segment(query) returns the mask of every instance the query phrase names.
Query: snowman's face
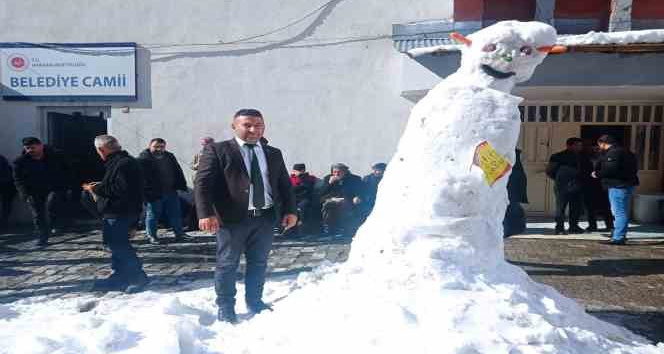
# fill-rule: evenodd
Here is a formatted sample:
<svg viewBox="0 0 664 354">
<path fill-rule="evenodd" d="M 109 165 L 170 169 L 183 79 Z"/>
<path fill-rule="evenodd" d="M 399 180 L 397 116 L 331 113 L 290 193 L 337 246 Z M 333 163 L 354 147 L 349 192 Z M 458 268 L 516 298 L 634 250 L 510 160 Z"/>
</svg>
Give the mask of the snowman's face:
<svg viewBox="0 0 664 354">
<path fill-rule="evenodd" d="M 517 37 L 512 36 L 498 40 L 490 41 L 486 43 L 474 43 L 469 52 L 463 54 L 476 57 L 473 60 L 482 72 L 497 79 L 506 79 L 514 76 L 517 82 L 521 82 L 529 79 L 532 75 L 536 66 L 540 64 L 545 54 L 537 50 L 534 44 Z"/>
<path fill-rule="evenodd" d="M 552 51 L 555 47 L 559 51 L 564 48 L 553 45 L 556 39 L 555 28 L 542 23 L 534 22 L 503 21 L 483 29 L 467 37 L 454 33 L 453 38 L 467 45 L 462 54 L 462 67 L 472 70 L 479 70 L 484 74 L 499 80 L 513 79 L 517 82 L 527 81 L 532 75 L 535 69 L 543 60 L 548 52 Z"/>
</svg>

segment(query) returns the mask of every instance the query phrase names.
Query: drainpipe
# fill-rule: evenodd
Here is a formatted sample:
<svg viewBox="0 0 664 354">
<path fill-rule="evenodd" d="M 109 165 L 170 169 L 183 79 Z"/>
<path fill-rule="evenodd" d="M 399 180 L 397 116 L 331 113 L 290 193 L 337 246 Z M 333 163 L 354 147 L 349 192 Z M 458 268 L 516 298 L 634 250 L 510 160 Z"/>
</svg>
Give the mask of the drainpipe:
<svg viewBox="0 0 664 354">
<path fill-rule="evenodd" d="M 633 0 L 611 0 L 611 6 L 609 22 L 609 32 L 627 31 L 631 30 L 631 18 L 632 6 Z"/>
</svg>

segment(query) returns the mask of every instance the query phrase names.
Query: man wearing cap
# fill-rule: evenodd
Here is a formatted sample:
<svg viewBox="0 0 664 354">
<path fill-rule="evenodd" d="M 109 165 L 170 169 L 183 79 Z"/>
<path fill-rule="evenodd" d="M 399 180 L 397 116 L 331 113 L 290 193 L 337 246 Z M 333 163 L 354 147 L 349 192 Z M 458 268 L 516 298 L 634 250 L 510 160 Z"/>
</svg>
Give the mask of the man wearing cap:
<svg viewBox="0 0 664 354">
<path fill-rule="evenodd" d="M 280 150 L 268 145 L 262 139 L 265 127 L 262 114 L 257 109 L 240 109 L 234 116 L 231 125 L 235 138 L 206 146 L 200 159 L 195 181 L 195 196 L 200 230 L 216 233 L 217 251 L 215 278 L 216 303 L 219 307 L 218 318 L 222 322 L 237 323 L 237 317 L 235 312 L 236 276 L 241 254 L 246 257 L 245 299 L 249 312 L 256 314 L 272 308 L 262 300 L 268 256 L 272 243 L 272 228 L 278 216 L 284 229 L 291 229 L 297 223 L 295 199 L 287 170 Z M 275 209 L 281 211 L 283 215 L 276 215 Z"/>
<path fill-rule="evenodd" d="M 312 201 L 315 186 L 318 180 L 315 176 L 309 174 L 306 170 L 306 165 L 303 163 L 297 163 L 293 165 L 290 177 L 290 180 L 293 187 L 295 196 L 299 219 L 299 224 L 311 221 L 312 215 Z"/>
<path fill-rule="evenodd" d="M 600 160 L 598 168 L 592 173 L 592 177 L 601 179 L 602 184 L 604 188 L 608 189 L 611 211 L 614 217 L 614 227 L 611 240 L 606 243 L 616 245 L 624 245 L 627 239 L 626 235 L 629 221 L 630 203 L 631 196 L 634 193 L 635 187 L 639 185 L 638 172 L 638 168 L 635 156 L 628 150 L 618 145 L 616 140 L 613 136 L 607 135 L 603 135 L 597 141 L 599 147 L 604 153 Z"/>
<path fill-rule="evenodd" d="M 367 216 L 372 210 L 375 204 L 378 186 L 383 177 L 386 167 L 386 163 L 375 163 L 372 167 L 372 173 L 368 175 L 364 176 L 363 181 L 365 185 L 365 196 L 364 201 L 366 209 L 365 212 Z"/>
</svg>

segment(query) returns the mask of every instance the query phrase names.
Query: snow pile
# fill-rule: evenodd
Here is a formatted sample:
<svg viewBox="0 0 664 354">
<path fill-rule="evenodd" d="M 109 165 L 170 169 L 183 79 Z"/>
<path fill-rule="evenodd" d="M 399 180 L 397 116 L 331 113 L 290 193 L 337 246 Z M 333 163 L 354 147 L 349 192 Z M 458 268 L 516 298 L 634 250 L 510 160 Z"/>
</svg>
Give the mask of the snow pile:
<svg viewBox="0 0 664 354">
<path fill-rule="evenodd" d="M 507 175 L 489 186 L 482 170 L 473 164 L 476 145 L 487 140 L 497 153 L 512 161 L 520 124 L 518 106 L 521 99 L 508 93 L 516 83 L 527 79 L 546 54 L 521 50 L 526 46 L 552 45 L 556 32 L 545 24 L 500 23 L 485 30 L 492 34 L 473 36 L 460 69 L 437 86 L 415 106 L 398 148 L 380 184 L 376 208 L 357 234 L 347 263 L 323 266 L 310 273 L 266 284 L 266 300 L 273 302 L 275 311 L 248 319 L 243 308 L 238 308 L 243 321 L 236 326 L 215 322 L 214 290 L 207 288 L 173 294 L 146 293 L 105 299 L 83 298 L 76 301 L 18 302 L 3 311 L 0 353 L 335 353 L 525 353 L 664 353 L 664 343 L 655 347 L 630 332 L 587 315 L 582 307 L 549 287 L 535 283 L 520 269 L 505 262 L 503 257 L 502 220 L 507 202 Z"/>
<path fill-rule="evenodd" d="M 651 30 L 642 30 L 615 32 L 599 32 L 591 31 L 585 34 L 575 35 L 562 35 L 557 37 L 556 43 L 560 45 L 572 46 L 589 45 L 622 45 L 644 43 L 664 43 L 664 30 L 660 29 L 655 29 Z M 436 52 L 453 51 L 459 51 L 463 49 L 463 45 L 457 44 L 447 44 L 445 45 L 434 46 L 428 47 L 416 48 L 406 51 L 410 56 L 415 57 Z"/>
</svg>

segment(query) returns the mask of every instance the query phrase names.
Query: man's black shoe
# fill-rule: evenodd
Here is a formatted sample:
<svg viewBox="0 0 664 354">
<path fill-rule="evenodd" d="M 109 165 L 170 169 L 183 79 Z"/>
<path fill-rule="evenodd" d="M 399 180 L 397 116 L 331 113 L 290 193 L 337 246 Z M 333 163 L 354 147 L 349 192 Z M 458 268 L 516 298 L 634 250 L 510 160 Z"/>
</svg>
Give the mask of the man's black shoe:
<svg viewBox="0 0 664 354">
<path fill-rule="evenodd" d="M 218 311 L 218 321 L 233 324 L 237 324 L 238 320 L 235 312 L 234 309 L 221 309 L 221 307 Z"/>
<path fill-rule="evenodd" d="M 565 230 L 557 229 L 554 231 L 554 235 L 567 235 L 567 232 Z"/>
<path fill-rule="evenodd" d="M 568 234 L 581 234 L 585 232 L 585 230 L 577 226 L 578 227 L 573 227 L 568 230 Z"/>
<path fill-rule="evenodd" d="M 265 303 L 261 301 L 257 303 L 247 304 L 247 306 L 250 312 L 254 314 L 258 314 L 264 311 L 267 311 L 272 312 L 273 308 L 269 305 Z"/>
<path fill-rule="evenodd" d="M 194 242 L 195 238 L 185 233 L 181 233 L 183 234 L 175 235 L 175 241 L 178 242 Z"/>
<path fill-rule="evenodd" d="M 137 276 L 129 282 L 129 284 L 124 291 L 125 293 L 132 294 L 140 292 L 144 290 L 145 286 L 147 286 L 149 282 L 147 275 L 143 272 Z"/>
<path fill-rule="evenodd" d="M 127 289 L 128 283 L 127 279 L 123 276 L 115 272 L 108 277 L 108 278 L 96 280 L 93 286 L 92 291 L 99 291 L 103 292 L 114 291 L 124 291 Z"/>
<path fill-rule="evenodd" d="M 611 239 L 611 240 L 604 241 L 600 241 L 601 244 L 612 245 L 626 245 L 626 239 L 616 240 Z"/>
</svg>

